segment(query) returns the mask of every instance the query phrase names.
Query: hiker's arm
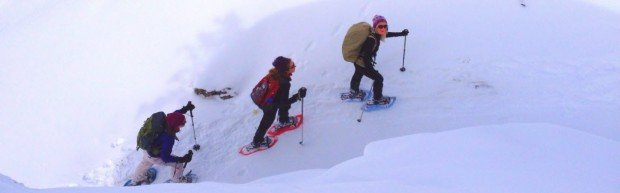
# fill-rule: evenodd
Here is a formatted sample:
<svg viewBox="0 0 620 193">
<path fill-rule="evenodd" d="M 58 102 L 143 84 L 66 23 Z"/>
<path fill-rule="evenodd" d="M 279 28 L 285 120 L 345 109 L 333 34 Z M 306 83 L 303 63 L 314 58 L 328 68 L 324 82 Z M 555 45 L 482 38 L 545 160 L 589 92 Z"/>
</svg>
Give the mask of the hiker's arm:
<svg viewBox="0 0 620 193">
<path fill-rule="evenodd" d="M 188 112 L 186 111 L 190 111 L 194 109 L 195 109 L 195 107 L 191 102 L 191 100 L 185 107 L 184 105 L 181 109 L 174 111 L 176 112 L 184 114 Z"/>
<path fill-rule="evenodd" d="M 163 138 L 160 155 L 160 157 L 163 161 L 167 163 L 172 162 L 178 162 L 179 158 L 179 157 L 171 155 L 172 150 L 174 142 L 174 139 L 168 136 L 167 136 Z"/>
<path fill-rule="evenodd" d="M 288 99 L 289 104 L 292 104 L 300 100 L 299 94 L 295 94 Z"/>
<path fill-rule="evenodd" d="M 288 84 L 281 84 L 279 90 L 277 94 L 279 95 L 278 98 L 280 99 L 279 104 L 280 107 L 289 108 L 290 108 L 291 104 L 296 102 L 296 100 L 293 100 L 293 97 L 289 98 L 290 86 L 292 85 Z"/>
<path fill-rule="evenodd" d="M 401 32 L 388 32 L 386 36 L 387 38 L 394 37 L 407 36 L 409 32 L 408 29 L 405 29 Z"/>
</svg>

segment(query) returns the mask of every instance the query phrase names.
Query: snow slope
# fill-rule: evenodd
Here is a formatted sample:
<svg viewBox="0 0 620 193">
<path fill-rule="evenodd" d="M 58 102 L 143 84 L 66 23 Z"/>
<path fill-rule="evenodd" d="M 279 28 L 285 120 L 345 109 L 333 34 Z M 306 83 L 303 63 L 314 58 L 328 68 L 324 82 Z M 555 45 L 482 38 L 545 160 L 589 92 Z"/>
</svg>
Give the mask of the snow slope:
<svg viewBox="0 0 620 193">
<path fill-rule="evenodd" d="M 50 189 L 44 192 L 180 192 L 255 192 L 431 192 L 474 192 L 478 193 L 493 192 L 587 192 L 610 193 L 620 190 L 618 177 L 620 173 L 620 143 L 565 127 L 548 124 L 503 124 L 505 125 L 480 126 L 439 133 L 410 135 L 372 143 L 365 148 L 364 155 L 323 170 L 306 170 L 265 178 L 246 184 L 241 185 L 207 182 L 189 185 L 160 184 L 136 188 L 72 188 Z M 28 192 L 14 184 L 16 190 L 9 189 L 7 193 Z M 0 186 L 13 184 L 9 181 L 2 180 Z"/>
<path fill-rule="evenodd" d="M 366 144 L 378 140 L 412 134 L 437 133 L 471 126 L 510 123 L 545 122 L 572 128 L 616 142 L 620 140 L 619 125 L 615 120 L 618 110 L 620 53 L 618 49 L 620 26 L 618 13 L 579 0 L 531 2 L 524 8 L 516 1 L 389 1 L 383 2 L 344 0 L 330 3 L 318 2 L 277 12 L 249 26 L 233 14 L 207 27 L 184 17 L 184 32 L 162 30 L 164 34 L 152 34 L 152 39 L 140 39 L 127 43 L 138 47 L 111 46 L 97 53 L 114 55 L 116 48 L 136 53 L 129 56 L 120 55 L 116 66 L 110 67 L 98 57 L 86 57 L 82 60 L 93 62 L 95 70 L 65 80 L 77 84 L 68 91 L 83 91 L 85 85 L 102 85 L 96 91 L 119 94 L 105 106 L 90 101 L 83 112 L 70 110 L 83 109 L 72 106 L 64 113 L 79 116 L 78 124 L 60 119 L 54 129 L 61 129 L 68 124 L 83 131 L 63 139 L 97 136 L 99 142 L 84 145 L 72 155 L 55 157 L 54 168 L 81 175 L 79 168 L 103 166 L 85 174 L 83 178 L 87 184 L 113 186 L 125 180 L 138 162 L 140 153 L 134 151 L 135 133 L 144 117 L 157 110 L 172 111 L 190 99 L 198 105 L 195 114 L 197 138 L 202 147 L 188 167 L 201 175 L 201 180 L 231 183 L 249 182 L 267 176 L 307 169 L 324 169 L 361 155 Z M 397 105 L 390 110 L 365 114 L 362 124 L 355 122 L 359 115 L 359 104 L 341 103 L 336 94 L 347 90 L 353 67 L 340 59 L 340 44 L 348 25 L 360 21 L 368 21 L 376 13 L 386 15 L 392 32 L 407 28 L 413 32 L 407 41 L 406 73 L 398 71 L 402 57 L 402 38 L 392 38 L 381 44 L 377 68 L 385 77 L 385 94 L 399 97 Z M 278 145 L 271 150 L 249 157 L 239 157 L 236 152 L 240 146 L 249 142 L 261 117 L 247 96 L 251 88 L 269 69 L 271 61 L 278 55 L 293 57 L 298 66 L 293 83 L 293 90 L 305 85 L 309 89 L 305 107 L 305 146 L 298 145 L 300 131 L 282 136 Z M 33 104 L 21 102 L 24 91 L 17 95 L 2 96 L 2 104 L 25 115 L 38 110 L 34 107 L 45 107 L 45 115 L 56 121 L 55 111 L 74 101 L 100 97 L 98 92 L 71 100 L 37 101 Z M 229 101 L 203 99 L 190 93 L 193 87 L 220 88 L 226 86 L 236 88 L 240 97 Z M 1 172 L 21 176 L 17 181 L 26 181 L 32 174 L 17 172 L 23 168 L 39 171 L 44 167 L 31 167 L 35 159 L 26 154 L 21 166 L 3 159 Z M 20 39 L 1 39 L 16 47 L 3 47 L 1 53 L 11 53 L 14 57 L 1 62 L 15 61 L 30 50 L 19 47 Z M 181 139 L 174 151 L 180 154 L 194 145 L 189 124 L 180 134 Z M 126 17 L 134 24 L 145 19 L 120 11 L 118 18 L 86 32 L 106 31 L 106 25 L 115 25 Z M 1 75 L 12 75 L 6 79 L 28 84 L 22 87 L 40 88 L 35 83 L 26 81 L 30 74 L 27 70 L 21 74 L 3 70 Z M 79 50 L 83 46 L 52 41 L 38 48 L 43 52 L 54 46 Z M 86 81 L 70 81 L 121 73 L 118 83 L 108 83 L 106 77 L 92 83 Z M 134 38 L 126 34 L 142 34 L 141 30 L 120 33 L 114 38 L 95 40 L 105 43 Z M 126 10 L 138 9 L 151 10 L 138 15 L 159 15 L 155 8 L 136 2 Z M 2 117 L 20 123 L 36 124 L 27 117 L 2 112 Z M 21 38 L 38 43 L 49 41 L 48 37 L 39 37 L 30 28 L 15 28 L 34 34 Z M 155 25 L 134 26 L 139 29 L 175 23 L 180 19 L 172 17 L 167 20 L 156 19 Z M 36 180 L 48 187 L 67 184 L 67 180 L 50 182 L 51 176 Z M 154 85 L 143 71 L 167 74 Z M 24 154 L 14 151 L 25 145 L 10 137 L 11 144 L 9 154 Z M 80 156 L 92 159 L 66 165 L 67 158 Z M 445 163 L 453 152 L 446 152 L 445 156 L 423 161 Z M 171 34 L 177 34 L 166 44 L 149 44 Z M 141 75 L 136 86 L 125 84 L 125 79 L 133 80 L 136 73 Z M 54 141 L 41 144 L 55 143 L 71 150 L 72 142 Z M 102 13 L 117 6 L 91 6 Z M 8 37 L 21 37 L 19 32 L 4 29 Z M 32 64 L 24 69 L 36 69 L 41 60 L 32 59 Z M 94 111 L 102 113 L 89 119 L 80 116 Z M 7 87 L 3 84 L 2 91 L 22 90 L 20 86 Z M 52 83 L 45 91 L 52 92 L 60 85 Z M 442 184 L 429 184 L 430 188 L 438 191 Z M 369 88 L 371 82 L 364 78 L 362 87 Z M 296 103 L 290 112 L 300 112 L 300 106 Z M 161 49 L 153 52 L 143 52 L 144 48 Z M 133 65 L 137 69 L 126 71 L 124 67 Z M 324 170 L 313 170 L 310 174 L 321 174 Z M 86 185 L 82 182 L 70 180 L 72 184 Z M 46 29 L 64 24 L 52 23 Z M 158 183 L 170 177 L 163 174 Z M 60 191 L 81 191 L 81 189 L 63 189 Z M 19 109 L 23 106 L 30 107 L 28 112 Z M 290 191 L 290 186 L 276 186 Z M 65 76 L 60 72 L 49 77 Z M 94 148 L 95 153 L 82 156 Z M 68 16 L 57 16 L 63 22 Z M 203 28 L 218 29 L 214 33 Z M 618 173 L 602 173 L 614 177 Z M 48 124 L 42 124 L 39 128 L 46 129 Z M 291 175 L 311 175 L 303 172 Z M 73 41 L 91 38 L 84 36 Z M 71 68 L 67 72 L 81 72 Z M 612 161 L 618 157 L 604 157 Z M 66 175 L 62 179 L 75 179 Z M 99 69 L 111 71 L 101 73 Z M 466 183 L 457 179 L 455 183 Z"/>
<path fill-rule="evenodd" d="M 276 5 L 268 5 L 265 0 L 249 2 L 237 0 L 223 1 L 191 1 L 183 2 L 161 1 L 156 2 L 148 1 L 116 2 L 112 1 L 82 1 L 36 0 L 30 1 L 0 0 L 0 101 L 0 139 L 5 145 L 0 152 L 9 157 L 0 159 L 0 171 L 31 187 L 43 188 L 82 184 L 84 174 L 119 156 L 119 144 L 134 144 L 135 128 L 140 126 L 144 117 L 161 108 L 175 107 L 188 98 L 164 98 L 165 93 L 175 92 L 184 79 L 178 71 L 192 67 L 186 48 L 196 42 L 198 33 L 214 31 L 219 19 L 227 15 L 237 15 L 243 20 L 242 25 L 249 25 L 273 12 L 305 3 L 301 1 L 282 0 Z"/>
<path fill-rule="evenodd" d="M 349 183 L 354 184 L 390 183 L 398 185 L 395 191 L 386 190 L 377 192 L 617 192 L 620 188 L 619 184 L 620 154 L 616 151 L 620 147 L 618 142 L 559 126 L 547 124 L 503 124 L 505 125 L 481 126 L 434 134 L 411 135 L 372 143 L 365 148 L 364 155 L 337 165 L 323 172 L 307 172 L 303 174 L 287 174 L 258 180 L 251 184 L 297 184 L 301 186 L 323 185 L 332 183 L 341 184 Z M 375 192 L 374 190 L 365 190 L 364 192 Z"/>
<path fill-rule="evenodd" d="M 0 189 L 7 192 L 23 192 L 27 190 L 27 188 L 23 186 L 23 185 L 16 182 L 12 179 L 6 176 L 0 174 Z"/>
<path fill-rule="evenodd" d="M 469 126 L 514 122 L 547 122 L 567 126 L 615 140 L 620 139 L 619 124 L 614 120 L 618 112 L 618 72 L 619 58 L 618 15 L 578 1 L 551 1 L 532 3 L 525 9 L 510 2 L 486 1 L 425 2 L 419 1 L 385 3 L 357 1 L 339 1 L 328 4 L 318 3 L 278 13 L 258 23 L 253 28 L 222 38 L 228 43 L 221 47 L 200 49 L 195 53 L 211 53 L 209 59 L 195 63 L 204 71 L 197 73 L 196 87 L 232 86 L 240 89 L 240 96 L 247 96 L 250 89 L 268 70 L 270 62 L 278 55 L 290 56 L 297 61 L 298 66 L 293 83 L 294 90 L 302 86 L 308 87 L 309 94 L 306 100 L 305 146 L 298 146 L 300 131 L 283 136 L 275 149 L 247 158 L 236 155 L 237 148 L 250 141 L 260 118 L 250 100 L 242 98 L 222 104 L 218 101 L 203 101 L 197 111 L 201 116 L 198 137 L 206 151 L 199 154 L 204 161 L 190 164 L 191 168 L 198 169 L 207 181 L 246 182 L 265 176 L 302 169 L 326 168 L 361 154 L 361 150 L 368 142 L 409 134 L 446 131 Z M 398 104 L 392 110 L 365 114 L 362 124 L 355 122 L 359 115 L 359 104 L 342 104 L 336 96 L 339 92 L 346 91 L 353 68 L 342 60 L 340 54 L 340 42 L 348 26 L 357 21 L 367 20 L 375 13 L 385 14 L 393 31 L 409 27 L 414 32 L 408 41 L 407 72 L 398 71 L 402 57 L 402 38 L 389 39 L 383 44 L 378 57 L 378 69 L 385 77 L 385 94 L 399 96 Z M 370 88 L 370 81 L 365 79 L 361 87 Z M 301 106 L 297 104 L 290 111 L 299 112 Z M 356 9 L 342 8 L 356 4 L 361 5 Z M 273 24 L 287 24 L 276 28 Z M 191 133 L 186 133 L 185 138 L 191 138 Z M 192 143 L 188 140 L 186 148 Z"/>
</svg>

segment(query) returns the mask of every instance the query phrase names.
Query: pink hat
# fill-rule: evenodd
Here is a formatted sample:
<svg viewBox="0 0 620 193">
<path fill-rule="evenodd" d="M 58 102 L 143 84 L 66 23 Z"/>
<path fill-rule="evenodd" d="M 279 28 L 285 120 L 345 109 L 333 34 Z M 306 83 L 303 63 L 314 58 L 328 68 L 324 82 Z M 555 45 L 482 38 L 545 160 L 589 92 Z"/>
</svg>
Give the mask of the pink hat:
<svg viewBox="0 0 620 193">
<path fill-rule="evenodd" d="M 166 123 L 169 130 L 175 132 L 179 132 L 180 128 L 179 126 L 181 126 L 185 125 L 186 121 L 186 120 L 183 114 L 176 112 L 171 113 L 167 114 L 166 119 Z"/>
<path fill-rule="evenodd" d="M 383 16 L 379 15 L 375 15 L 373 19 L 373 28 L 376 28 L 379 23 L 382 22 L 386 22 L 387 24 L 387 21 Z"/>
</svg>

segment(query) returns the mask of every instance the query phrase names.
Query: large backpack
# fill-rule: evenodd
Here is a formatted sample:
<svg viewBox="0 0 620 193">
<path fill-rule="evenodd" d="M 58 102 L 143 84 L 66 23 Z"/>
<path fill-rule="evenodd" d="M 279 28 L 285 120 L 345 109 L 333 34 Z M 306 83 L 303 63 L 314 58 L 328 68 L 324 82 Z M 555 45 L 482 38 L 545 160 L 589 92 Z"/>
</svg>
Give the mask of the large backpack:
<svg viewBox="0 0 620 193">
<path fill-rule="evenodd" d="M 163 112 L 159 112 L 152 114 L 149 118 L 144 121 L 143 125 L 139 131 L 137 138 L 137 151 L 139 148 L 146 150 L 149 154 L 154 155 L 159 155 L 161 148 L 157 146 L 154 142 L 164 131 L 166 122 L 165 120 L 166 114 Z"/>
<path fill-rule="evenodd" d="M 370 24 L 365 22 L 359 22 L 359 23 L 352 25 L 348 30 L 345 36 L 342 46 L 342 52 L 344 60 L 349 62 L 356 63 L 360 56 L 362 46 L 366 39 L 370 36 L 372 28 Z"/>
<path fill-rule="evenodd" d="M 268 73 L 253 89 L 251 95 L 251 97 L 254 103 L 258 106 L 262 108 L 263 107 L 270 104 L 273 104 L 275 101 L 276 94 L 279 89 L 279 81 L 275 79 L 273 79 Z"/>
</svg>

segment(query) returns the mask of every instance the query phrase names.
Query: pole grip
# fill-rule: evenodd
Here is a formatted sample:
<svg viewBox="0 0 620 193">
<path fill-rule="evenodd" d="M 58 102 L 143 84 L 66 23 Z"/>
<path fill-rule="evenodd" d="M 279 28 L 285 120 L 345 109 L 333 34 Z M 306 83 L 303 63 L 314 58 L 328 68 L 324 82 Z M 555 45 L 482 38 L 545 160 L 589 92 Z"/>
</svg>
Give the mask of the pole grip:
<svg viewBox="0 0 620 193">
<path fill-rule="evenodd" d="M 188 154 L 191 155 L 189 156 L 193 158 L 193 151 L 192 150 L 188 150 Z M 183 168 L 186 168 L 186 166 L 188 162 L 185 162 Z"/>
<path fill-rule="evenodd" d="M 193 111 L 194 110 L 190 109 L 190 117 L 194 118 L 193 117 Z M 191 101 L 188 101 L 188 105 L 192 105 Z"/>
</svg>

